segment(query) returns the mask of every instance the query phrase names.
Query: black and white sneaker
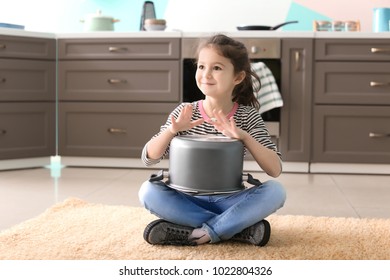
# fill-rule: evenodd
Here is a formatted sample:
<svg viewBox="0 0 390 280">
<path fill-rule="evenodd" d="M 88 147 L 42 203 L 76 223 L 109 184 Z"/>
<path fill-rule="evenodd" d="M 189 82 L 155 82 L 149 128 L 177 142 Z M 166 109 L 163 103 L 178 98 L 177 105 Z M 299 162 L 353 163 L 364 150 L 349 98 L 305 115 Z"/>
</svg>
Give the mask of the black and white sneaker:
<svg viewBox="0 0 390 280">
<path fill-rule="evenodd" d="M 194 228 L 188 226 L 184 226 L 168 222 L 164 220 L 160 219 L 152 222 L 145 228 L 143 236 L 146 241 L 150 244 L 157 245 L 167 245 L 190 246 L 197 246 L 196 242 L 192 241 L 188 239 L 189 236 L 192 232 Z"/>
<path fill-rule="evenodd" d="M 263 220 L 245 229 L 241 232 L 233 236 L 232 240 L 242 242 L 249 243 L 258 246 L 265 246 L 268 242 L 270 238 L 271 230 L 270 224 L 267 220 Z"/>
</svg>

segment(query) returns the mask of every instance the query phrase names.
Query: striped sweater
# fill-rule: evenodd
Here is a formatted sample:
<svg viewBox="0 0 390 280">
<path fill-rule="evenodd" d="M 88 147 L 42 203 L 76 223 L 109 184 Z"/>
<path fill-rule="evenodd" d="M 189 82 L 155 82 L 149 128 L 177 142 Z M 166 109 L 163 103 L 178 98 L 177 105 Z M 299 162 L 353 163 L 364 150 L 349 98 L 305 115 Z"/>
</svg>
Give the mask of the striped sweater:
<svg viewBox="0 0 390 280">
<path fill-rule="evenodd" d="M 238 106 L 233 116 L 235 122 L 238 127 L 247 132 L 255 139 L 264 146 L 276 152 L 281 159 L 281 155 L 274 144 L 271 140 L 269 133 L 261 116 L 257 110 L 250 106 L 238 105 Z M 205 121 L 204 123 L 189 130 L 180 132 L 176 135 L 223 135 L 215 129 L 213 125 Z M 141 159 L 146 166 L 151 166 L 158 163 L 158 162 L 169 154 L 169 145 L 163 155 L 160 159 L 151 159 L 147 157 L 147 143 L 143 149 Z M 170 116 L 172 115 L 176 118 L 178 117 L 181 110 L 187 103 L 182 103 L 172 111 L 165 124 L 161 126 L 160 130 L 153 138 L 158 136 L 163 131 L 167 129 L 171 124 Z M 193 111 L 192 120 L 203 118 L 200 108 L 200 101 L 196 101 L 191 103 L 193 107 Z M 246 148 L 245 153 L 246 155 Z"/>
</svg>

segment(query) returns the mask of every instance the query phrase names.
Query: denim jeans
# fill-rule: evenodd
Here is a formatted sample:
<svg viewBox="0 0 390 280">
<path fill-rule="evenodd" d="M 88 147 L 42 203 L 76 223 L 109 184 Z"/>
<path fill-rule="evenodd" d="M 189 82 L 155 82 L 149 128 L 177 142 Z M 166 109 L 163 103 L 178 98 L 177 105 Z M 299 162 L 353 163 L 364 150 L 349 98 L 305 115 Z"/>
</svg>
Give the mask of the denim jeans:
<svg viewBox="0 0 390 280">
<path fill-rule="evenodd" d="M 286 194 L 282 185 L 278 181 L 271 180 L 265 182 L 261 185 L 248 188 L 239 192 L 227 194 L 192 196 L 176 190 L 169 187 L 160 181 L 154 182 L 147 181 L 143 183 L 139 191 L 139 198 L 141 203 L 153 214 L 161 218 L 170 222 L 195 228 L 201 228 L 207 231 L 211 239 L 211 243 L 215 243 L 220 241 L 229 239 L 246 228 L 260 221 L 276 211 L 283 206 L 286 198 Z"/>
</svg>

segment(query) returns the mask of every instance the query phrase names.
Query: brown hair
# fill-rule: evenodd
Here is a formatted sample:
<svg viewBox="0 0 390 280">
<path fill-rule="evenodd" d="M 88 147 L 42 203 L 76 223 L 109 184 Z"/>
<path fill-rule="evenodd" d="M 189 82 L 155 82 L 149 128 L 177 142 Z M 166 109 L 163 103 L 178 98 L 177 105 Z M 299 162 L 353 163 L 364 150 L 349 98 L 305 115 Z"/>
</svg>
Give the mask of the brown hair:
<svg viewBox="0 0 390 280">
<path fill-rule="evenodd" d="M 261 86 L 260 80 L 256 73 L 252 70 L 247 50 L 244 44 L 225 35 L 219 34 L 205 40 L 200 43 L 197 49 L 197 57 L 198 57 L 200 50 L 206 47 L 212 47 L 216 49 L 219 54 L 229 59 L 233 65 L 235 73 L 236 74 L 242 71 L 246 73 L 244 80 L 234 88 L 232 96 L 232 101 L 248 106 L 252 106 L 259 110 L 260 104 L 254 94 L 254 91 L 258 91 Z"/>
</svg>

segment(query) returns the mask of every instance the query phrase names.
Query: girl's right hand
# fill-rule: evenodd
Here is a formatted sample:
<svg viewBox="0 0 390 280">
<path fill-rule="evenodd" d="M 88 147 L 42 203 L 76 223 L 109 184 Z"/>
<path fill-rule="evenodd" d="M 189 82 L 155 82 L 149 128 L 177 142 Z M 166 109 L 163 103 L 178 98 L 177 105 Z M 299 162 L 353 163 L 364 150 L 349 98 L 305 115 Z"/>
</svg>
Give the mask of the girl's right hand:
<svg viewBox="0 0 390 280">
<path fill-rule="evenodd" d="M 172 123 L 169 129 L 171 133 L 175 135 L 179 132 L 188 130 L 194 127 L 203 123 L 204 121 L 203 119 L 199 119 L 194 121 L 191 121 L 192 115 L 192 111 L 193 109 L 191 104 L 186 104 L 183 108 L 179 114 L 178 118 L 176 119 L 172 114 L 171 119 L 171 123 Z"/>
</svg>

